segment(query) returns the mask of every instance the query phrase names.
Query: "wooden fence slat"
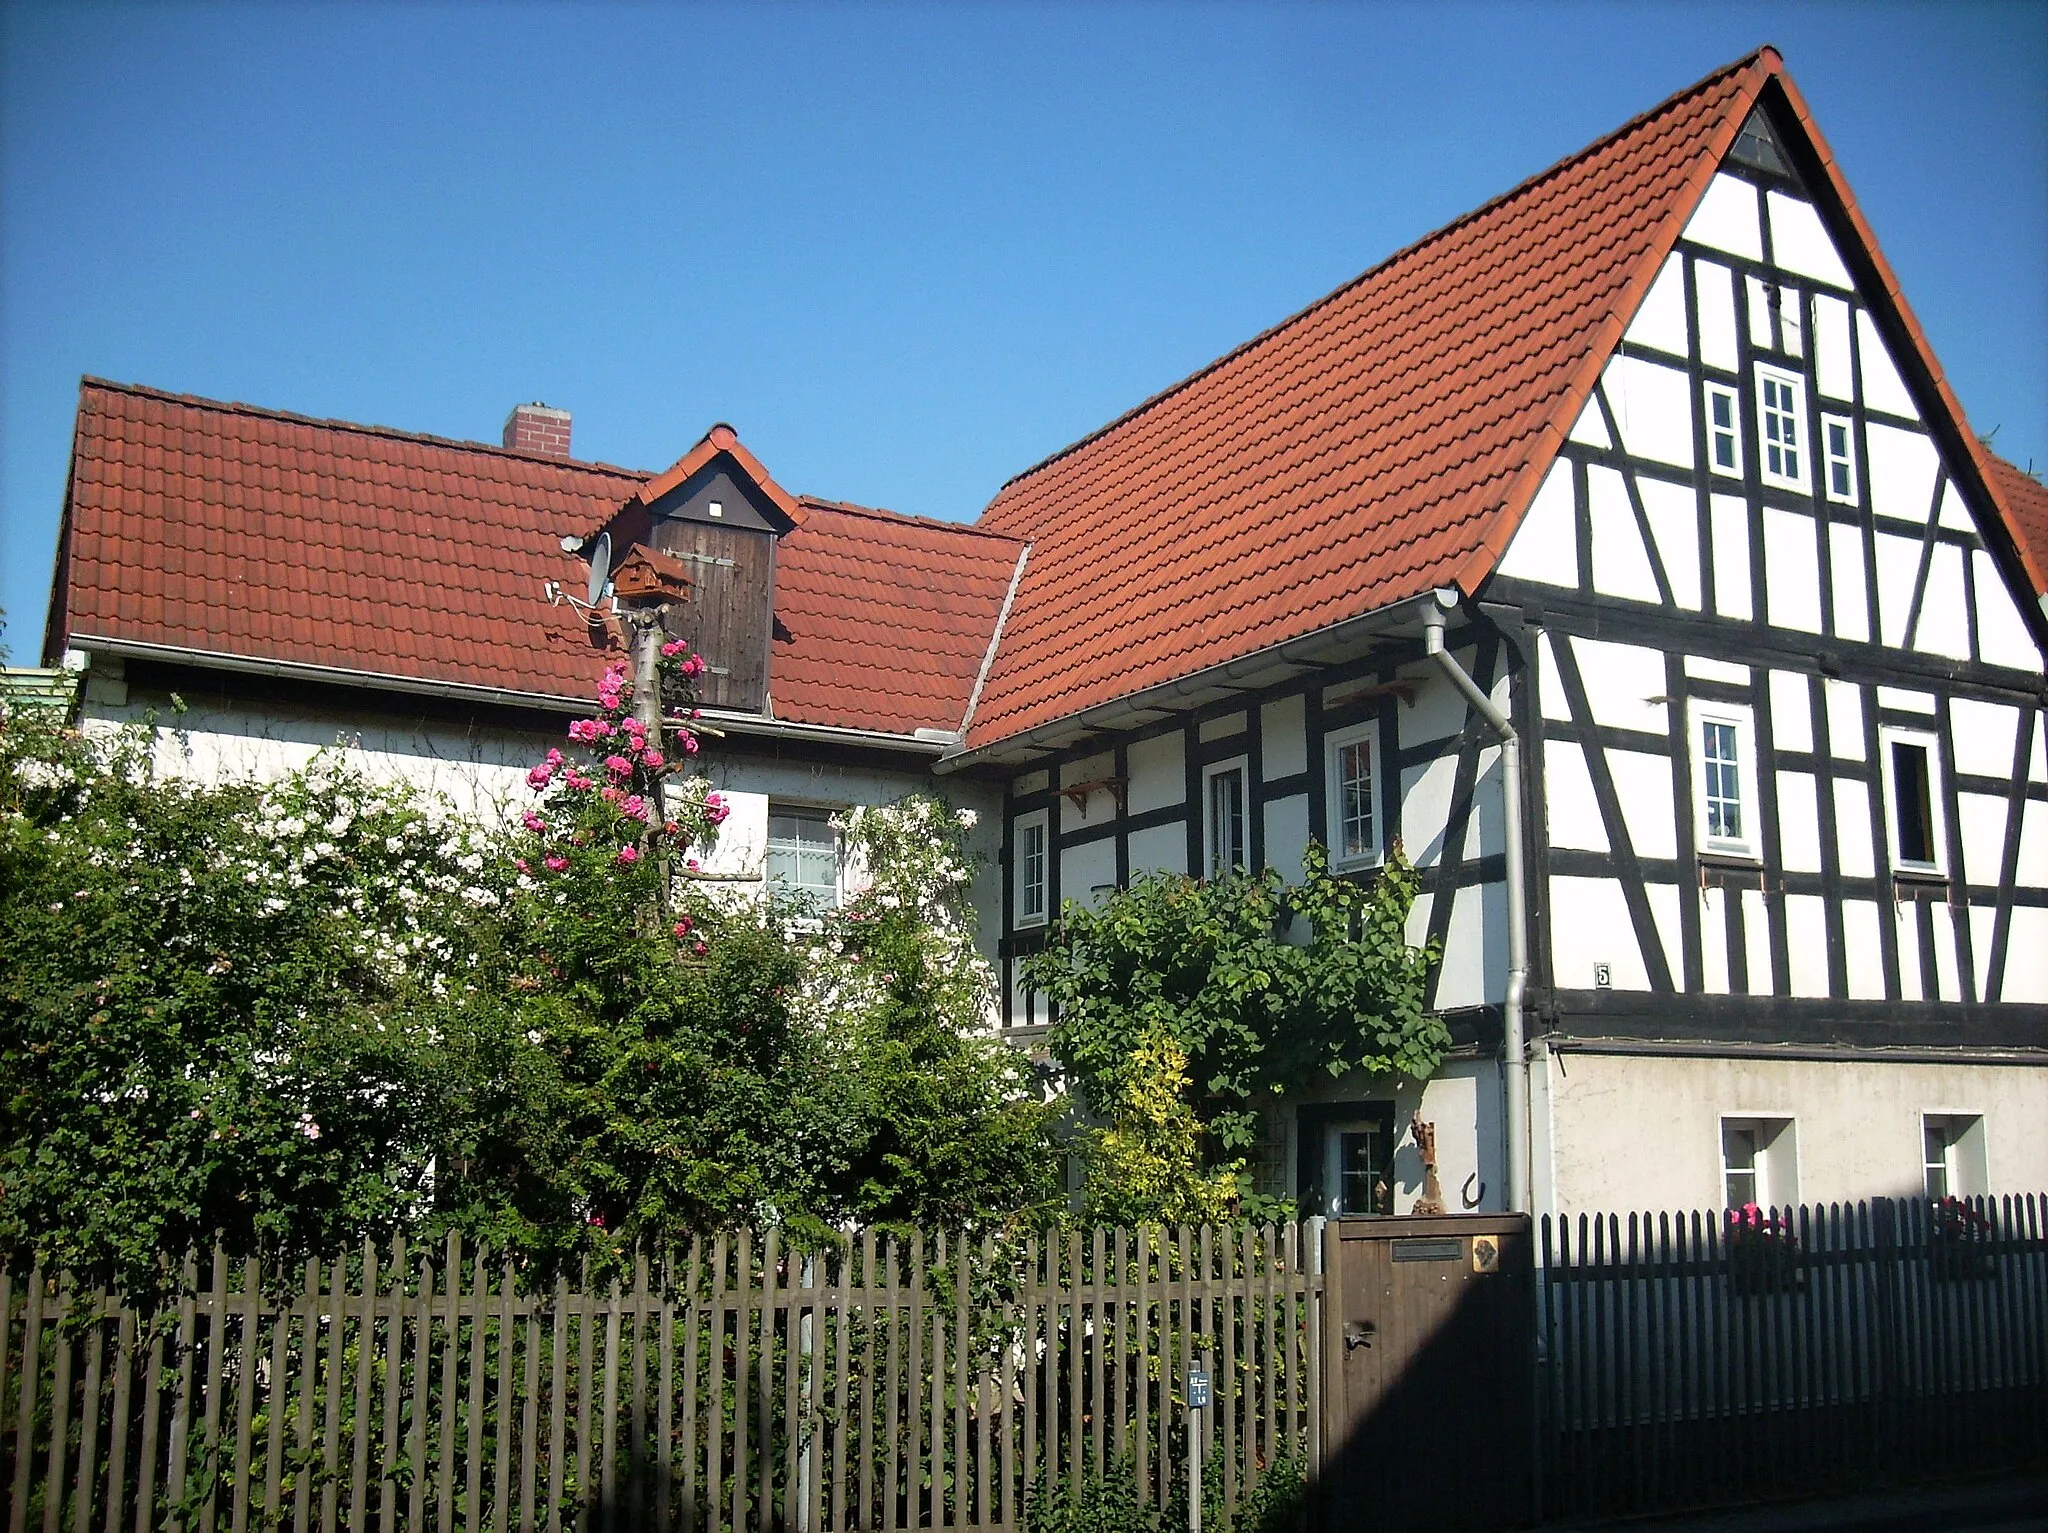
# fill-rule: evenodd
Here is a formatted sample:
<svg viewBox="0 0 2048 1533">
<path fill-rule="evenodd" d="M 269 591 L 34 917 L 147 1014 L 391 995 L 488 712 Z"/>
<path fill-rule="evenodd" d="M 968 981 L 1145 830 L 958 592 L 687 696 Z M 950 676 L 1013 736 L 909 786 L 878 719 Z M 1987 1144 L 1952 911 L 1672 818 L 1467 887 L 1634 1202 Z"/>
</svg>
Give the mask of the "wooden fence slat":
<svg viewBox="0 0 2048 1533">
<path fill-rule="evenodd" d="M 861 1234 L 858 1245 L 863 1349 L 859 1389 L 858 1482 L 858 1509 L 851 1523 L 839 1523 L 840 1527 L 870 1528 L 881 1524 L 875 1500 L 875 1448 L 890 1439 L 877 1437 L 876 1398 L 877 1369 L 882 1365 L 883 1342 L 877 1327 L 884 1312 L 877 1300 L 877 1237 L 872 1227 Z"/>
<path fill-rule="evenodd" d="M 697 1506 L 698 1469 L 697 1404 L 699 1393 L 699 1334 L 703 1309 L 699 1297 L 703 1252 L 702 1238 L 693 1236 L 690 1242 L 679 1313 L 683 1327 L 683 1389 L 680 1433 L 683 1453 L 681 1496 L 681 1523 L 684 1533 L 698 1533 Z M 715 1427 L 718 1415 L 715 1404 L 709 1415 Z M 664 1529 L 672 1525 L 664 1518 Z"/>
<path fill-rule="evenodd" d="M 407 1242 L 402 1234 L 393 1236 L 389 1264 L 390 1293 L 383 1351 L 385 1361 L 382 1432 L 382 1471 L 377 1492 L 379 1533 L 397 1533 L 396 1478 L 404 1365 L 409 1270 Z"/>
<path fill-rule="evenodd" d="M 660 1268 L 658 1300 L 653 1317 L 659 1383 L 656 1401 L 655 1450 L 648 1460 L 653 1492 L 655 1526 L 664 1533 L 673 1527 L 672 1483 L 675 1446 L 673 1434 L 676 1275 L 674 1250 L 666 1251 Z"/>
<path fill-rule="evenodd" d="M 727 1235 L 721 1233 L 716 1237 L 711 1292 L 711 1326 L 706 1366 L 710 1378 L 707 1427 L 707 1495 L 711 1524 L 715 1528 L 723 1514 L 724 1500 L 723 1472 L 726 1447 L 724 1416 L 727 1371 L 726 1362 L 727 1307 L 725 1302 L 727 1265 L 730 1253 Z M 736 1411 L 740 1431 L 743 1435 L 744 1416 L 743 1407 Z M 735 1435 L 736 1474 L 744 1472 L 737 1467 L 740 1437 Z M 739 1378 L 744 1379 L 744 1355 L 739 1358 Z"/>
<path fill-rule="evenodd" d="M 764 1533 L 775 1526 L 774 1476 L 777 1457 L 774 1432 L 774 1382 L 775 1316 L 782 1275 L 778 1267 L 782 1255 L 779 1230 L 771 1225 L 764 1238 L 760 1295 L 757 1371 L 754 1402 L 758 1461 L 759 1523 Z"/>
<path fill-rule="evenodd" d="M 566 1496 L 568 1356 L 570 1325 L 567 1276 L 558 1273 L 555 1291 L 555 1308 L 550 1328 L 551 1374 L 549 1397 L 548 1457 L 545 1484 L 547 1513 L 546 1526 L 550 1533 L 560 1533 Z"/>
<path fill-rule="evenodd" d="M 514 1381 L 515 1302 L 512 1260 L 501 1256 L 496 1309 L 497 1331 L 497 1382 L 493 1394 L 496 1422 L 490 1507 L 492 1526 L 503 1533 L 511 1524 L 512 1423 L 517 1394 Z"/>
<path fill-rule="evenodd" d="M 80 1441 L 73 1502 L 73 1533 L 89 1533 L 91 1514 L 95 1507 L 97 1483 L 97 1454 L 100 1426 L 106 1295 L 104 1290 L 95 1289 L 88 1300 L 92 1317 L 91 1328 L 86 1343 L 86 1363 L 81 1396 Z"/>
<path fill-rule="evenodd" d="M 831 1392 L 833 1421 L 829 1470 L 832 1490 L 826 1527 L 836 1532 L 846 1526 L 846 1505 L 849 1473 L 848 1446 L 853 1393 L 851 1339 L 854 1310 L 854 1260 L 857 1247 L 851 1239 L 832 1247 L 832 1258 L 838 1262 L 838 1303 L 826 1311 L 833 1340 L 833 1366 L 829 1377 L 834 1381 Z M 817 1526 L 815 1508 L 812 1527 Z"/>
<path fill-rule="evenodd" d="M 519 1462 L 516 1518 L 519 1533 L 535 1533 L 535 1497 L 540 1446 L 539 1402 L 541 1379 L 540 1369 L 542 1328 L 540 1298 L 536 1290 L 526 1309 L 521 1340 L 523 1374 L 520 1407 L 518 1449 Z M 501 1519 L 502 1528 L 511 1528 L 515 1514 L 508 1511 Z"/>
<path fill-rule="evenodd" d="M 230 1494 L 230 1533 L 243 1533 L 247 1526 L 251 1487 L 254 1396 L 258 1388 L 258 1362 L 265 1309 L 261 1265 L 253 1255 L 243 1260 L 240 1299 L 239 1355 L 241 1362 L 235 1393 Z M 120 1470 L 110 1447 L 108 1498 L 110 1509 L 107 1528 L 113 1527 L 112 1506 L 120 1497 Z M 125 1378 L 117 1387 L 114 1409 L 116 1442 L 124 1437 Z M 121 1318 L 125 1334 L 129 1318 L 124 1308 Z"/>
<path fill-rule="evenodd" d="M 954 1333 L 952 1342 L 953 1420 L 951 1467 L 952 1491 L 951 1524 L 957 1526 L 968 1524 L 972 1486 L 968 1436 L 968 1398 L 972 1368 L 969 1352 L 969 1288 L 972 1248 L 964 1233 L 953 1238 L 952 1259 L 954 1283 Z"/>
<path fill-rule="evenodd" d="M 131 1377 L 137 1365 L 138 1316 L 124 1304 L 119 1314 L 111 1409 L 110 1438 L 107 1457 L 103 1533 L 116 1533 L 123 1526 L 127 1477 L 127 1450 L 131 1393 Z M 9 1274 L 0 1271 L 0 1399 L 4 1399 L 5 1353 L 11 1325 Z M 236 1506 L 239 1514 L 247 1514 L 246 1450 L 238 1480 Z M 243 1533 L 244 1522 L 236 1522 L 231 1533 Z M 241 1435 L 245 1451 L 247 1434 L 245 1421 Z"/>
<path fill-rule="evenodd" d="M 600 1466 L 598 1476 L 603 1528 L 609 1533 L 617 1529 L 619 1499 L 617 1475 L 619 1449 L 618 1386 L 623 1316 L 627 1295 L 622 1291 L 620 1278 L 615 1273 L 610 1282 L 606 1307 L 602 1358 L 600 1364 L 601 1390 L 597 1432 L 597 1448 Z"/>
<path fill-rule="evenodd" d="M 430 1247 L 421 1246 L 413 1304 L 411 1388 L 412 1415 L 408 1435 L 407 1529 L 424 1528 L 424 1510 L 429 1489 L 429 1445 L 428 1426 L 437 1270 Z"/>
<path fill-rule="evenodd" d="M 780 1286 L 783 1297 L 780 1322 L 782 1357 L 782 1448 L 783 1482 L 782 1521 L 785 1526 L 798 1526 L 802 1494 L 801 1431 L 802 1319 L 807 1264 L 793 1246 L 784 1252 Z M 768 1391 L 772 1406 L 773 1388 Z"/>
<path fill-rule="evenodd" d="M 355 1387 L 351 1436 L 348 1525 L 359 1529 L 368 1528 L 368 1477 L 371 1434 L 371 1389 L 377 1345 L 378 1257 L 373 1239 L 365 1238 L 363 1246 Z"/>
<path fill-rule="evenodd" d="M 69 1446 L 69 1417 L 72 1395 L 71 1379 L 74 1349 L 71 1335 L 61 1318 L 68 1307 L 73 1290 L 68 1276 L 61 1281 L 57 1296 L 59 1323 L 55 1335 L 55 1355 L 50 1413 L 51 1419 L 44 1484 L 43 1533 L 57 1533 L 65 1500 L 64 1485 Z"/>
</svg>

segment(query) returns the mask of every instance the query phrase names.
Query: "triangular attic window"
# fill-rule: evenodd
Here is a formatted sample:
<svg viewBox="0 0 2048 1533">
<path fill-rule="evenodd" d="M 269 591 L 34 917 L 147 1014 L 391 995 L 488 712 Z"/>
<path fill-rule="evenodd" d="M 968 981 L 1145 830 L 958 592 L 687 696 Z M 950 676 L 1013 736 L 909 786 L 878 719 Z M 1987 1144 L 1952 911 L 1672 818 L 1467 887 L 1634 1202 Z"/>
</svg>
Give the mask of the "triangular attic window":
<svg viewBox="0 0 2048 1533">
<path fill-rule="evenodd" d="M 1729 153 L 1730 159 L 1776 175 L 1789 176 L 1793 174 L 1777 143 L 1768 121 L 1759 107 L 1750 113 Z"/>
</svg>

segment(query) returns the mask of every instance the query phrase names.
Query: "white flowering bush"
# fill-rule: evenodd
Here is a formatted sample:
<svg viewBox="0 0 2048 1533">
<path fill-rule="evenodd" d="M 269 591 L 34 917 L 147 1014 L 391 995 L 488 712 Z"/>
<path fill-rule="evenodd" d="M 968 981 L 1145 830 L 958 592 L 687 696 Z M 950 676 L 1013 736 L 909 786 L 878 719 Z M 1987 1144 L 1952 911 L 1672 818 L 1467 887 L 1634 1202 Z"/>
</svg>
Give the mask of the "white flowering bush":
<svg viewBox="0 0 2048 1533">
<path fill-rule="evenodd" d="M 370 784 L 329 753 L 284 782 L 213 787 L 151 778 L 145 730 L 93 741 L 21 716 L 0 715 L 0 1159 L 0 1244 L 60 1260 L 145 1274 L 163 1253 L 229 1230 L 250 1247 L 306 1249 L 415 1221 L 426 1205 L 438 1121 L 436 1001 L 477 976 L 510 871 L 483 833 L 404 787 Z"/>
</svg>

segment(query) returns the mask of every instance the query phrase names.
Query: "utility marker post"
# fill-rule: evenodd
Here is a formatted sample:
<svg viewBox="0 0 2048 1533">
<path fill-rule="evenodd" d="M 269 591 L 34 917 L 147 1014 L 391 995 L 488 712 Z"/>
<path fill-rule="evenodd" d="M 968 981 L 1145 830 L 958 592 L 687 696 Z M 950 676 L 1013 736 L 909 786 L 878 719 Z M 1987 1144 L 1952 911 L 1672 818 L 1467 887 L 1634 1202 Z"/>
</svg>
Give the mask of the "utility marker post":
<svg viewBox="0 0 2048 1533">
<path fill-rule="evenodd" d="M 1189 1533 L 1202 1533 L 1202 1511 L 1203 1459 L 1206 1432 L 1207 1410 L 1210 1404 L 1210 1356 L 1204 1352 L 1199 1361 L 1201 1365 L 1191 1369 L 1188 1377 L 1189 1487 Z"/>
</svg>

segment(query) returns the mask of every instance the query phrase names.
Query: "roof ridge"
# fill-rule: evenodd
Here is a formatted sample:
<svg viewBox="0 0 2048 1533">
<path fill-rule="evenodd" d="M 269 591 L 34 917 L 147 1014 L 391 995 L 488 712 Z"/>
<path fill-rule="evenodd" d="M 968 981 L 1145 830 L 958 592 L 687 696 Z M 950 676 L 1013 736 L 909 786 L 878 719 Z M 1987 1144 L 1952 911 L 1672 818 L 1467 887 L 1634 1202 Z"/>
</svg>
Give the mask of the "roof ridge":
<svg viewBox="0 0 2048 1533">
<path fill-rule="evenodd" d="M 981 526 L 977 523 L 896 511 L 890 508 L 874 507 L 801 493 L 797 498 L 807 505 L 823 510 L 870 517 L 895 523 L 912 523 L 950 531 L 963 532 L 1020 545 L 1027 541 L 1022 535 Z"/>
<path fill-rule="evenodd" d="M 475 440 L 449 438 L 429 433 L 405 431 L 399 428 L 332 418 L 315 417 L 295 412 L 238 401 L 226 401 L 84 374 L 80 381 L 81 392 L 91 388 L 220 412 L 480 453 L 508 459 L 617 476 L 643 482 L 654 473 L 594 460 L 570 459 L 526 449 L 517 449 Z"/>
<path fill-rule="evenodd" d="M 1283 332 L 1360 285 L 1483 216 L 1520 197 L 1580 161 L 1604 149 L 1719 82 L 1754 65 L 1765 54 L 1780 56 L 1772 44 L 1763 44 L 1741 58 L 1716 69 L 1605 134 L 1476 207 L 1435 228 L 1238 345 L 1105 423 L 1005 480 L 998 494 L 1101 438 Z"/>
</svg>

